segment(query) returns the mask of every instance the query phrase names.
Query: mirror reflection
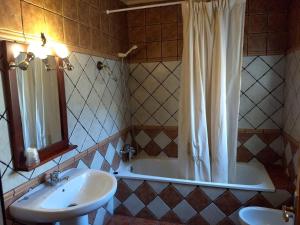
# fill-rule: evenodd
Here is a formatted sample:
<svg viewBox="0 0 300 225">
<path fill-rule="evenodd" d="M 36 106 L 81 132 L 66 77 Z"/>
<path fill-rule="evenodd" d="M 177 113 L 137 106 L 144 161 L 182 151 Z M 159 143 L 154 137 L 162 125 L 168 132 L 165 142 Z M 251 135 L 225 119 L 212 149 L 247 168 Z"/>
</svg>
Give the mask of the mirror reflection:
<svg viewBox="0 0 300 225">
<path fill-rule="evenodd" d="M 30 62 L 28 69 L 24 71 L 18 68 L 16 70 L 17 84 L 21 117 L 25 149 L 31 148 L 42 149 L 57 142 L 61 141 L 62 137 L 61 130 L 61 124 L 59 100 L 58 84 L 56 66 L 56 61 L 54 56 L 48 56 L 47 59 L 36 58 Z M 22 62 L 26 56 L 26 53 L 21 53 L 16 59 L 16 63 Z"/>
</svg>

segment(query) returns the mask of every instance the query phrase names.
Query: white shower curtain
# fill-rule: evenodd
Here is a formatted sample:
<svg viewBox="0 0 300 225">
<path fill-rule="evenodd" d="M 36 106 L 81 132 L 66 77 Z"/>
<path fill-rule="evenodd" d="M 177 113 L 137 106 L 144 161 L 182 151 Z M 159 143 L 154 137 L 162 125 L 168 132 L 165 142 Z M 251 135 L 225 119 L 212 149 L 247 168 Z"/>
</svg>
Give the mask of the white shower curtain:
<svg viewBox="0 0 300 225">
<path fill-rule="evenodd" d="M 25 150 L 29 148 L 35 148 L 40 149 L 57 142 L 62 139 L 61 133 L 60 110 L 59 106 L 58 85 L 56 70 L 46 71 L 43 61 L 35 57 L 34 61 L 30 62 L 30 65 L 26 71 L 17 69 L 17 80 L 19 100 L 22 124 L 24 143 Z M 48 61 L 52 68 L 56 68 L 54 57 L 48 57 Z M 18 63 L 26 57 L 22 54 L 16 59 Z"/>
<path fill-rule="evenodd" d="M 197 2 L 191 1 L 182 3 L 184 43 L 179 118 L 179 147 L 180 175 L 188 179 L 227 183 L 233 181 L 235 176 L 239 102 L 243 43 L 244 23 L 246 0 L 214 0 L 210 2 Z"/>
</svg>

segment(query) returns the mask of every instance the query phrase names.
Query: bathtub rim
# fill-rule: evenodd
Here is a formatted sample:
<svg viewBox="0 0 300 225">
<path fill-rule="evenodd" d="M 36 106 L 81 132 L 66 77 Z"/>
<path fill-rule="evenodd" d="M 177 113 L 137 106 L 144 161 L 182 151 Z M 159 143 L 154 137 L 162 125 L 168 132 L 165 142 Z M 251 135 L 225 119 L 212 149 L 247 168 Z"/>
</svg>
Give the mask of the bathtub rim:
<svg viewBox="0 0 300 225">
<path fill-rule="evenodd" d="M 124 163 L 116 170 L 117 174 L 115 174 L 116 178 L 120 178 L 137 180 L 150 181 L 167 183 L 171 183 L 187 185 L 201 186 L 206 187 L 219 188 L 230 189 L 250 191 L 263 192 L 275 192 L 276 189 L 265 167 L 258 162 L 242 163 L 241 164 L 249 164 L 260 168 L 263 172 L 266 179 L 263 184 L 250 185 L 240 184 L 231 184 L 217 183 L 198 181 L 189 180 L 174 178 L 156 176 L 139 174 L 130 172 L 131 162 L 127 163 Z M 145 159 L 150 159 L 147 157 L 143 158 L 139 158 L 134 160 Z"/>
</svg>

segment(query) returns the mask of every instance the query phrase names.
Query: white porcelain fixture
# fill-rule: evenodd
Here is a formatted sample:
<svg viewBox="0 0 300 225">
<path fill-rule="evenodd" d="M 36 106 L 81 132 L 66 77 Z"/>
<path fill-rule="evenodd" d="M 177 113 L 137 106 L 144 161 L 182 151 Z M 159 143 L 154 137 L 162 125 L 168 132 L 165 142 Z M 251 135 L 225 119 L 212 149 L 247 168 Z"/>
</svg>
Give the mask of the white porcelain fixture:
<svg viewBox="0 0 300 225">
<path fill-rule="evenodd" d="M 239 212 L 239 218 L 242 225 L 293 225 L 294 223 L 294 219 L 292 218 L 288 221 L 290 222 L 285 222 L 282 217 L 283 213 L 281 210 L 278 210 L 260 207 L 248 207 L 241 209 Z M 293 215 L 292 213 L 289 214 Z"/>
<path fill-rule="evenodd" d="M 256 161 L 252 161 L 249 163 L 237 163 L 236 178 L 234 183 L 217 183 L 193 180 L 188 180 L 181 176 L 178 170 L 178 160 L 168 158 L 164 159 L 160 159 L 148 157 L 144 157 L 142 158 L 136 158 L 128 163 L 121 164 L 120 168 L 119 168 L 117 177 L 134 179 L 166 182 L 184 184 L 198 185 L 202 186 L 215 187 L 235 189 L 244 190 L 248 190 L 269 192 L 273 192 L 275 188 L 266 170 L 263 165 Z"/>
<path fill-rule="evenodd" d="M 50 223 L 64 225 L 88 225 L 88 217 L 86 214 L 99 208 L 109 201 L 116 192 L 117 184 L 116 178 L 110 174 L 102 171 L 86 169 L 71 169 L 61 174 L 61 178 L 70 177 L 53 186 L 48 183 L 42 184 L 32 190 L 13 203 L 9 208 L 11 215 L 20 221 L 40 223 Z"/>
</svg>

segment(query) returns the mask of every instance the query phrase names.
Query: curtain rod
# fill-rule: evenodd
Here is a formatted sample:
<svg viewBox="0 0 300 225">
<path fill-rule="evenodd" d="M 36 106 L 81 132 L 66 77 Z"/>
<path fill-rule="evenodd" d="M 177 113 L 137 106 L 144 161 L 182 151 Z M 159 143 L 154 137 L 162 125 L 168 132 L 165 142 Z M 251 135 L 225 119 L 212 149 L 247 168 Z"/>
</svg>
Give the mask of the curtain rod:
<svg viewBox="0 0 300 225">
<path fill-rule="evenodd" d="M 108 14 L 120 12 L 130 11 L 149 8 L 161 7 L 174 5 L 178 5 L 182 3 L 183 2 L 185 1 L 179 1 L 177 2 L 166 3 L 156 4 L 142 6 L 132 7 L 120 9 L 112 10 L 106 10 L 106 14 Z"/>
</svg>

